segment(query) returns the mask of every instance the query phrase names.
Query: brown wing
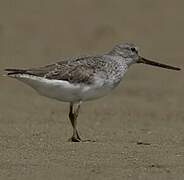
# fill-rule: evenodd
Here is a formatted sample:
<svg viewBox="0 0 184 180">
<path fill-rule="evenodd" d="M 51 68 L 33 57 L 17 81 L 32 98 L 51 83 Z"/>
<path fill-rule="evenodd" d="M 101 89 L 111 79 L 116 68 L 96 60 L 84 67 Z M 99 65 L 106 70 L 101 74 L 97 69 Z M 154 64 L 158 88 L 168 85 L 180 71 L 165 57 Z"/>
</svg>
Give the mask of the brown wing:
<svg viewBox="0 0 184 180">
<path fill-rule="evenodd" d="M 84 60 L 91 57 L 89 57 L 85 56 L 87 57 L 82 57 L 66 59 L 57 63 L 41 67 L 37 68 L 23 69 L 7 69 L 8 72 L 9 70 L 9 74 L 27 74 L 45 78 L 49 79 L 64 80 L 68 81 L 72 83 L 85 83 L 83 82 L 90 84 L 93 82 L 93 76 L 94 68 L 90 67 L 88 64 L 82 63 L 80 62 Z"/>
<path fill-rule="evenodd" d="M 53 71 L 48 72 L 44 77 L 48 79 L 64 80 L 68 81 L 72 83 L 86 83 L 91 84 L 93 80 L 93 69 L 89 68 L 90 67 L 85 67 L 79 64 L 78 66 L 59 66 Z"/>
</svg>

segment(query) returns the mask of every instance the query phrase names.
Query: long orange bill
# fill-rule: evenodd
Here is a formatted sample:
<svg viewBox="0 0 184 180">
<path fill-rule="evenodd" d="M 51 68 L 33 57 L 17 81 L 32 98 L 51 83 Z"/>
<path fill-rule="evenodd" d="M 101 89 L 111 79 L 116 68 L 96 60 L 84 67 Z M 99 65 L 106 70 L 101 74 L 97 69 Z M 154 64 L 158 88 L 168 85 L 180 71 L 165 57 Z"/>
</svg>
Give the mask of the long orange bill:
<svg viewBox="0 0 184 180">
<path fill-rule="evenodd" d="M 180 68 L 168 65 L 156 62 L 146 59 L 142 57 L 140 57 L 138 61 L 137 62 L 137 63 L 141 63 L 150 65 L 164 68 L 168 69 L 177 70 L 177 71 L 182 70 Z"/>
</svg>

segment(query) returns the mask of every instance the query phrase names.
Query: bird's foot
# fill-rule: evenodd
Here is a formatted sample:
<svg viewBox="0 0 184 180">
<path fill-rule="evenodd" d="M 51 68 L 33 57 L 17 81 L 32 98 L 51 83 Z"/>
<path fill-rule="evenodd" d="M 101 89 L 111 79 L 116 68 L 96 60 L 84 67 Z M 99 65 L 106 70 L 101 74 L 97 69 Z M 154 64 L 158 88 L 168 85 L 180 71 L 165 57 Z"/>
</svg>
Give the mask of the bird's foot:
<svg viewBox="0 0 184 180">
<path fill-rule="evenodd" d="M 97 142 L 94 140 L 86 139 L 82 140 L 80 137 L 76 137 L 72 136 L 71 139 L 70 137 L 68 141 L 71 142 Z"/>
<path fill-rule="evenodd" d="M 78 137 L 71 136 L 73 137 L 69 138 L 69 140 L 67 141 L 72 142 L 81 142 L 82 140 Z"/>
</svg>

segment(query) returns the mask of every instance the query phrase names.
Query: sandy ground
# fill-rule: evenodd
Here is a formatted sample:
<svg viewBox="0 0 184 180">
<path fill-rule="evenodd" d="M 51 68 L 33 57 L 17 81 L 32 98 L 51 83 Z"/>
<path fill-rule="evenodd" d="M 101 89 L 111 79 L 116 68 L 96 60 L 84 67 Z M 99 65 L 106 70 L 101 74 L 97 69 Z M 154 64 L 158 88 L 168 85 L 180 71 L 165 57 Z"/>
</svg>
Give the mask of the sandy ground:
<svg viewBox="0 0 184 180">
<path fill-rule="evenodd" d="M 110 95 L 100 100 L 83 104 L 79 120 L 80 133 L 82 137 L 96 140 L 96 142 L 86 143 L 70 143 L 66 141 L 71 135 L 72 129 L 67 116 L 68 112 L 68 104 L 62 103 L 39 96 L 30 88 L 13 79 L 0 77 L 0 180 L 23 180 L 65 180 L 76 179 L 83 180 L 104 179 L 157 180 L 184 179 L 184 95 L 183 71 L 177 72 L 140 65 L 136 65 L 129 70 L 120 86 Z M 158 59 L 163 62 L 183 67 L 183 38 L 184 26 L 183 22 L 184 12 L 184 2 L 179 0 L 172 1 L 160 0 L 123 1 L 117 0 L 88 0 L 71 1 L 63 0 L 44 1 L 38 0 L 27 1 L 19 0 L 14 1 L 6 0 L 0 0 L 0 72 L 6 67 L 22 67 L 37 66 L 57 61 L 59 56 L 70 56 L 82 54 L 94 54 L 107 51 L 116 43 L 125 42 L 133 42 L 141 46 L 141 54 L 153 59 Z"/>
</svg>

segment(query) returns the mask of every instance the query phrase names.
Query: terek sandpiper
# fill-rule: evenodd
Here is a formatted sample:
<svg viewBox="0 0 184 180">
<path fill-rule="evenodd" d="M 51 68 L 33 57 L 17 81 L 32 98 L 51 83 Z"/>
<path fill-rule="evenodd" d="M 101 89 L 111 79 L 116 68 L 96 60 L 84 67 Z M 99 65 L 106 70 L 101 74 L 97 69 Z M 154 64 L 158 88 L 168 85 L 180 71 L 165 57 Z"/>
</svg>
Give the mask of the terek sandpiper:
<svg viewBox="0 0 184 180">
<path fill-rule="evenodd" d="M 138 52 L 138 47 L 130 43 L 124 44 L 119 44 L 114 47 L 111 51 L 102 55 L 94 56 L 86 56 L 70 58 L 64 58 L 59 62 L 41 67 L 36 68 L 20 69 L 13 69 L 9 68 L 4 70 L 8 71 L 7 75 L 10 77 L 15 78 L 27 84 L 36 90 L 39 94 L 62 101 L 70 103 L 69 114 L 69 118 L 71 122 L 73 129 L 73 134 L 69 141 L 76 142 L 82 141 L 79 135 L 77 128 L 77 119 L 79 112 L 80 106 L 83 101 L 91 100 L 102 97 L 106 95 L 112 91 L 116 87 L 117 87 L 124 75 L 132 64 L 139 63 L 147 64 L 164 68 L 175 70 L 180 70 L 180 68 L 168 65 L 163 64 L 146 59 L 140 56 Z"/>
</svg>

